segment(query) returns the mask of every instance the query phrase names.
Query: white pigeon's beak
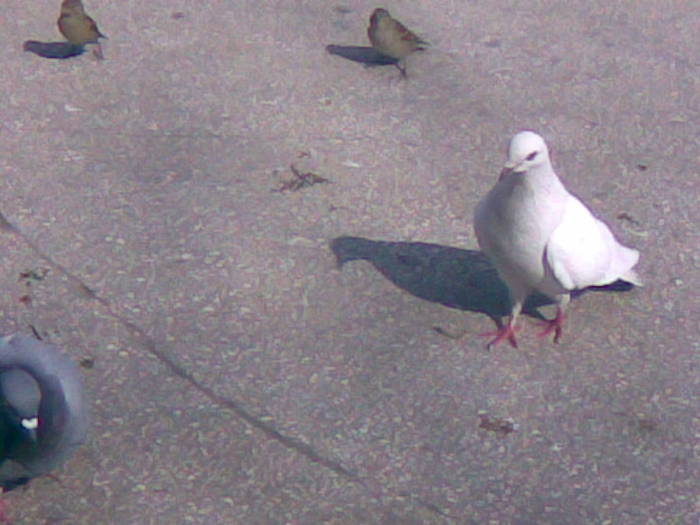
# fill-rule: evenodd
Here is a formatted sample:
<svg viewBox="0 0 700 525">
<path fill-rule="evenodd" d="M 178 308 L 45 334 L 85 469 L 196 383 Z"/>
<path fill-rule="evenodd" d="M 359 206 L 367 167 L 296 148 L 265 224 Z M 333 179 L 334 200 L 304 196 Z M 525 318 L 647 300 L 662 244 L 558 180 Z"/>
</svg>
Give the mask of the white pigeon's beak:
<svg viewBox="0 0 700 525">
<path fill-rule="evenodd" d="M 500 180 L 514 172 L 517 172 L 517 169 L 520 163 L 508 161 L 504 166 L 500 174 L 499 179 Z"/>
</svg>

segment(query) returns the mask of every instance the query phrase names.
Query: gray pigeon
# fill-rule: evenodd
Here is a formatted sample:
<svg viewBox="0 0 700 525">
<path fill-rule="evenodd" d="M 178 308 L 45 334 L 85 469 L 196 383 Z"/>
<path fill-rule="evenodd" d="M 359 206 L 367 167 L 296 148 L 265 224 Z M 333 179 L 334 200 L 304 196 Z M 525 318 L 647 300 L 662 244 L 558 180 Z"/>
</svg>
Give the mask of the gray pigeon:
<svg viewBox="0 0 700 525">
<path fill-rule="evenodd" d="M 89 423 L 88 408 L 79 373 L 72 360 L 57 347 L 24 335 L 16 334 L 0 337 L 0 486 L 5 492 L 27 483 L 33 478 L 47 473 L 62 463 L 85 441 Z"/>
<path fill-rule="evenodd" d="M 639 258 L 639 252 L 619 244 L 606 224 L 596 218 L 582 202 L 567 191 L 552 168 L 547 147 L 542 137 L 531 131 L 522 131 L 514 136 L 510 143 L 509 158 L 496 184 L 477 206 L 474 219 L 475 232 L 481 249 L 490 259 L 509 288 L 512 306 L 509 322 L 490 335 L 495 337 L 488 346 L 494 346 L 506 339 L 517 348 L 514 331 L 515 325 L 525 299 L 531 292 L 538 291 L 554 299 L 557 305 L 557 316 L 549 322 L 542 336 L 554 332 L 554 342 L 559 340 L 571 291 L 588 287 L 607 285 L 619 279 L 641 286 L 641 281 L 633 269 Z"/>
</svg>

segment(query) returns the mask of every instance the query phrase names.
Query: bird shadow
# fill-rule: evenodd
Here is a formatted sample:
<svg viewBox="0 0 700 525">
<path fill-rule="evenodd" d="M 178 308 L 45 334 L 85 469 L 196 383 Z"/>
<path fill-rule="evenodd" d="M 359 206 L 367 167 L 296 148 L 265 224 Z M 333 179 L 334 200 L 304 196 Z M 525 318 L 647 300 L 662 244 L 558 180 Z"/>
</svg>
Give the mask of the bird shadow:
<svg viewBox="0 0 700 525">
<path fill-rule="evenodd" d="M 398 65 L 398 60 L 392 57 L 382 54 L 372 47 L 366 46 L 351 46 L 329 45 L 325 47 L 327 52 L 355 62 L 362 63 L 369 67 L 391 65 Z"/>
<path fill-rule="evenodd" d="M 85 52 L 84 46 L 62 41 L 63 42 L 43 42 L 32 40 L 24 41 L 23 50 L 31 52 L 44 58 L 55 59 L 65 59 L 80 55 Z"/>
<path fill-rule="evenodd" d="M 502 318 L 510 314 L 510 301 L 507 286 L 499 277 L 495 268 L 482 252 L 420 242 L 398 242 L 378 241 L 357 237 L 344 236 L 333 239 L 330 244 L 339 268 L 349 261 L 366 260 L 395 285 L 417 297 L 453 308 L 486 314 L 500 327 Z M 533 293 L 527 299 L 523 308 L 523 313 L 540 320 L 546 319 L 537 309 L 542 306 L 553 304 L 552 300 L 540 293 Z M 590 290 L 627 291 L 634 286 L 621 280 L 610 285 L 573 291 L 572 298 L 578 297 Z"/>
</svg>

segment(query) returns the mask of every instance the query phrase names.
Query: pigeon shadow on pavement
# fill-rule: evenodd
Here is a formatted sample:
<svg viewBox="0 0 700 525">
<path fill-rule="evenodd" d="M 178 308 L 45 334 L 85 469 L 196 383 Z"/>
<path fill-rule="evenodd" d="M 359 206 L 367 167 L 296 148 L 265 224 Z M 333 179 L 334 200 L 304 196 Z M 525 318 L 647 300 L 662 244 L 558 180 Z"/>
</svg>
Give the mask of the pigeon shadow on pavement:
<svg viewBox="0 0 700 525">
<path fill-rule="evenodd" d="M 454 308 L 486 314 L 500 327 L 502 318 L 510 314 L 510 301 L 507 287 L 499 277 L 495 268 L 482 252 L 420 242 L 396 242 L 378 241 L 357 237 L 342 236 L 332 240 L 330 246 L 335 255 L 339 269 L 347 262 L 358 260 L 366 260 L 395 285 L 420 298 Z M 552 300 L 542 294 L 536 293 L 529 296 L 523 308 L 523 313 L 543 321 L 544 317 L 537 309 L 542 306 L 553 304 Z M 634 287 L 628 283 L 618 281 L 610 285 L 571 292 L 573 299 L 590 290 L 627 291 Z"/>
<path fill-rule="evenodd" d="M 329 45 L 325 47 L 328 53 L 342 57 L 349 60 L 365 64 L 367 66 L 397 65 L 398 60 L 392 57 L 383 54 L 379 52 L 372 47 L 364 46 L 351 46 Z"/>
</svg>

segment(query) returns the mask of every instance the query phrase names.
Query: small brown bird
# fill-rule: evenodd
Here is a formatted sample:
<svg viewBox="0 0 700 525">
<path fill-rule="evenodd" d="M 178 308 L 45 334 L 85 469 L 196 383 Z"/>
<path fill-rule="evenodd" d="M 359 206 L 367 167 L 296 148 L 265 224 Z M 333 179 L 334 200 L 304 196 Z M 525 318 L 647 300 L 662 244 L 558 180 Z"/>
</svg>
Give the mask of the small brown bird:
<svg viewBox="0 0 700 525">
<path fill-rule="evenodd" d="M 99 59 L 103 58 L 101 47 L 99 42 L 99 38 L 108 38 L 100 32 L 95 21 L 85 13 L 81 0 L 65 0 L 62 2 L 60 15 L 57 22 L 59 30 L 66 38 L 71 43 L 75 45 L 83 45 L 93 43 L 98 45 L 95 51 L 95 56 Z"/>
<path fill-rule="evenodd" d="M 367 31 L 369 39 L 374 49 L 383 54 L 397 60 L 396 67 L 400 70 L 403 77 L 406 77 L 406 68 L 400 64 L 407 56 L 416 51 L 424 49 L 429 43 L 423 40 L 409 30 L 400 22 L 392 17 L 387 10 L 380 8 L 376 8 L 373 12 L 370 18 L 370 24 Z"/>
</svg>

